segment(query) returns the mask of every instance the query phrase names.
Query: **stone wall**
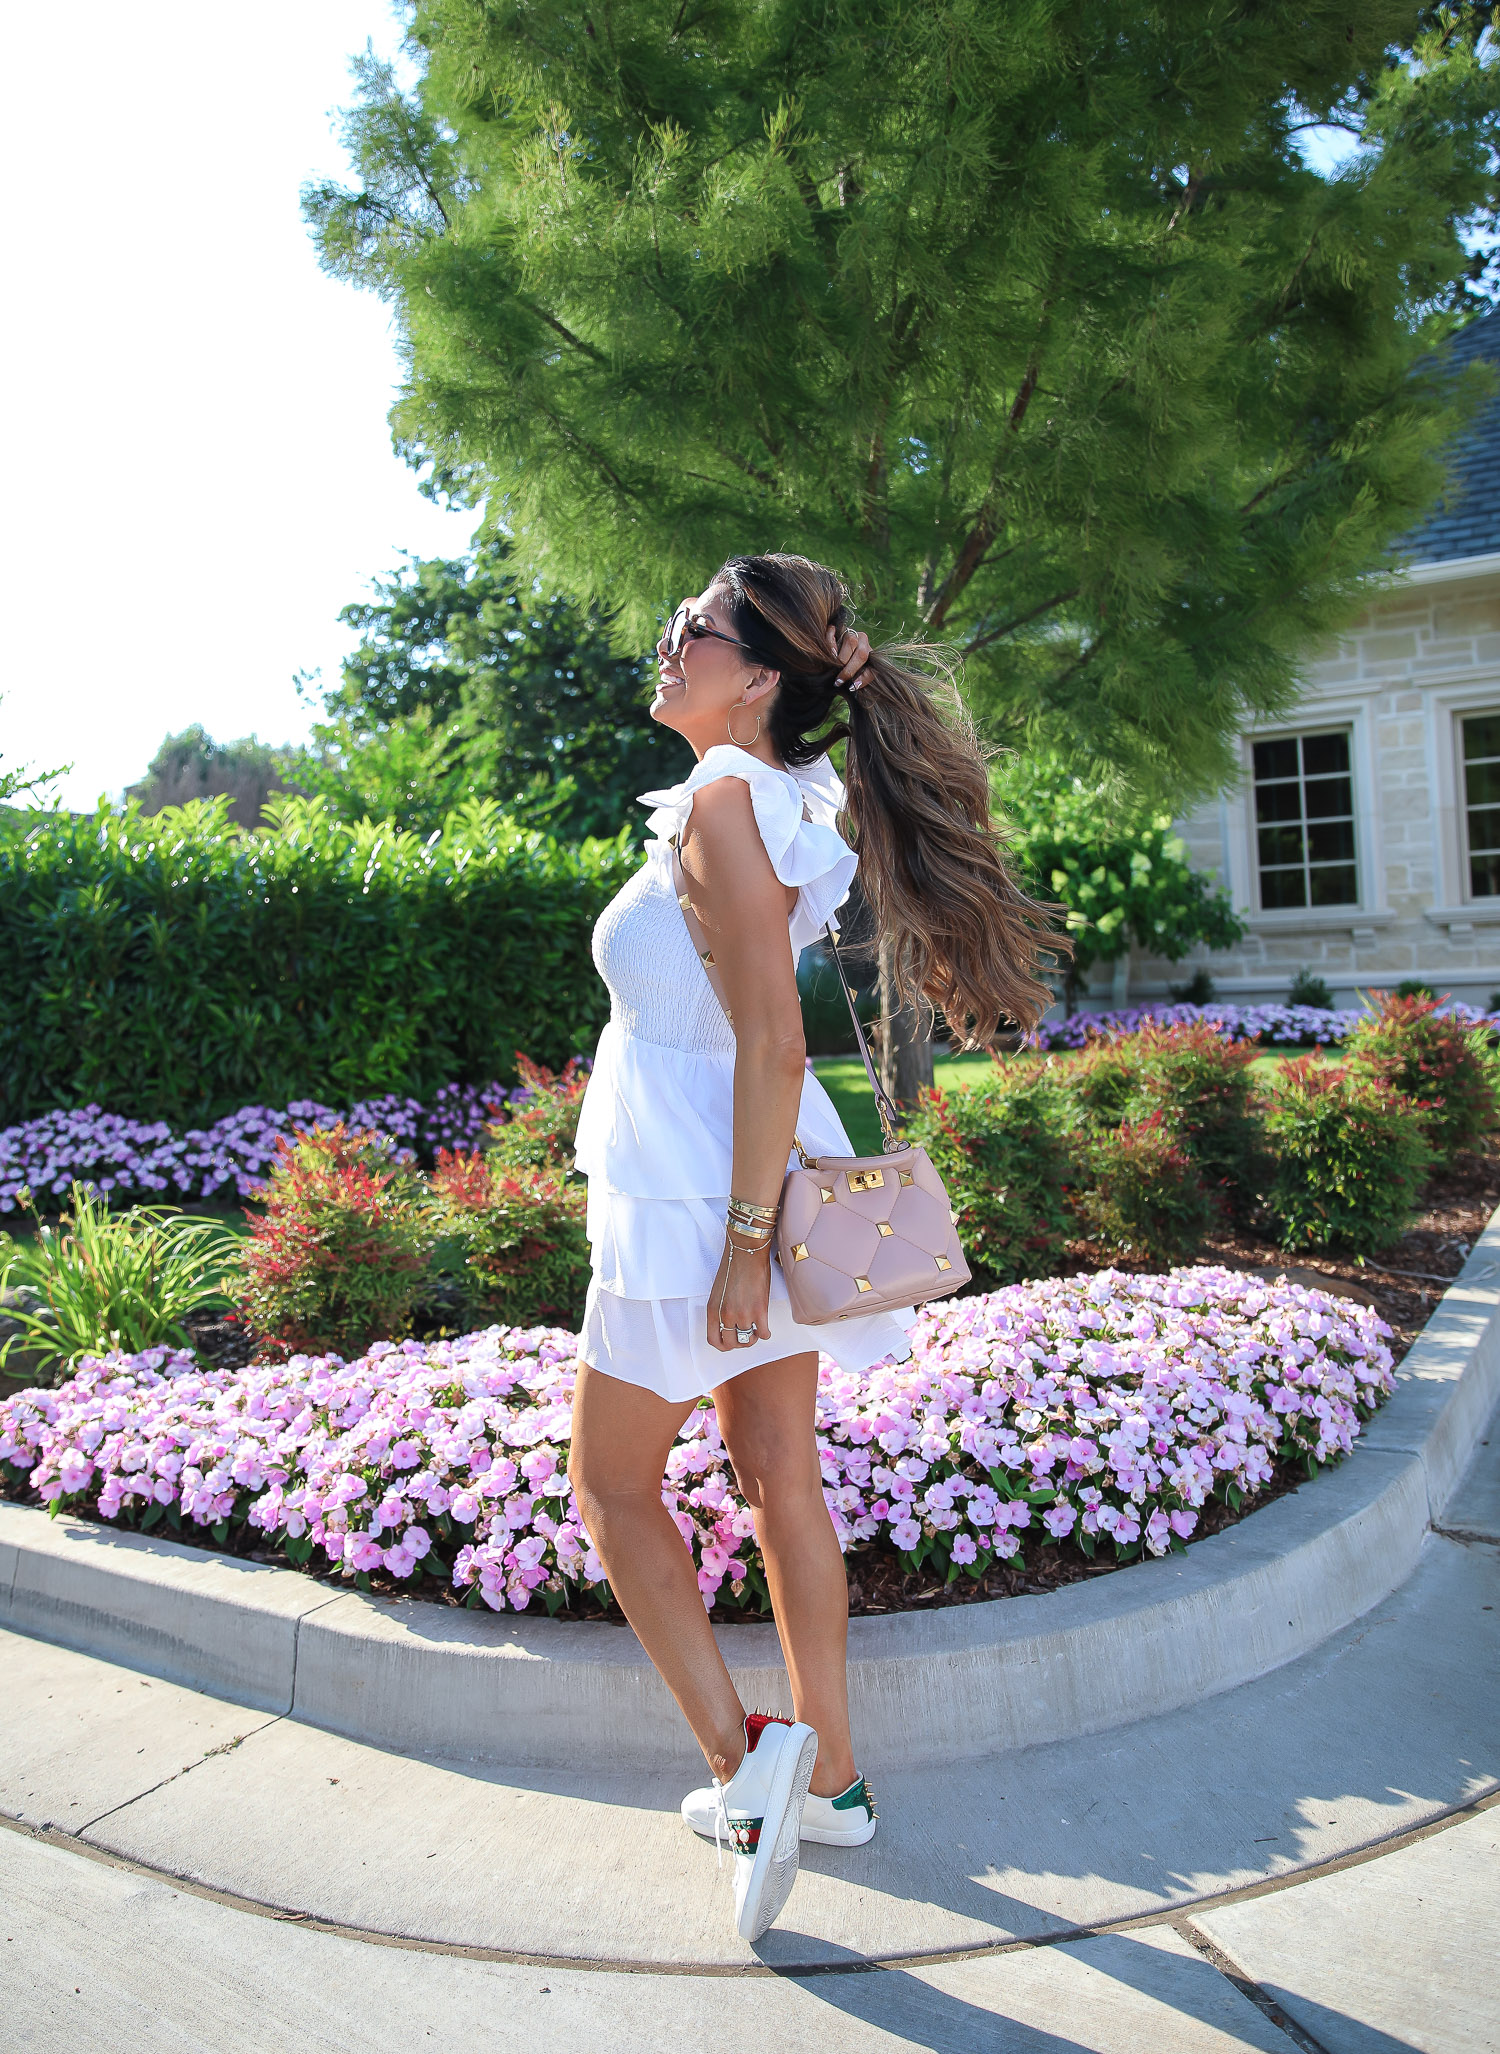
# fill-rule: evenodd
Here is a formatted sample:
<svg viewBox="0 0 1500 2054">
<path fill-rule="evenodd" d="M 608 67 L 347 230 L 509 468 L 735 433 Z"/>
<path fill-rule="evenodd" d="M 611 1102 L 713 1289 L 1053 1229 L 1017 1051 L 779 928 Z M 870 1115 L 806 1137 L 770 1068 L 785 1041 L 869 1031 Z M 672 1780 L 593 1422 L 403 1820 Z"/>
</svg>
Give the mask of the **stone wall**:
<svg viewBox="0 0 1500 2054">
<path fill-rule="evenodd" d="M 1500 557 L 1417 566 L 1396 590 L 1374 602 L 1337 643 L 1308 662 L 1304 697 L 1293 716 L 1261 725 L 1242 739 L 1243 782 L 1178 823 L 1196 864 L 1224 880 L 1251 932 L 1235 951 L 1199 952 L 1180 966 L 1137 954 L 1128 968 L 1130 1000 L 1165 999 L 1169 983 L 1182 983 L 1199 961 L 1207 964 L 1221 996 L 1241 1002 L 1282 999 L 1299 965 L 1324 976 L 1339 1003 L 1355 1003 L 1357 991 L 1417 977 L 1462 999 L 1485 1003 L 1500 986 L 1500 897 L 1474 899 L 1469 892 L 1459 722 L 1465 715 L 1500 710 Z M 1252 738 L 1334 727 L 1350 734 L 1360 895 L 1357 905 L 1293 911 L 1260 909 L 1249 774 Z M 1124 979 L 1105 970 L 1094 980 L 1090 1003 L 1119 1002 Z"/>
</svg>

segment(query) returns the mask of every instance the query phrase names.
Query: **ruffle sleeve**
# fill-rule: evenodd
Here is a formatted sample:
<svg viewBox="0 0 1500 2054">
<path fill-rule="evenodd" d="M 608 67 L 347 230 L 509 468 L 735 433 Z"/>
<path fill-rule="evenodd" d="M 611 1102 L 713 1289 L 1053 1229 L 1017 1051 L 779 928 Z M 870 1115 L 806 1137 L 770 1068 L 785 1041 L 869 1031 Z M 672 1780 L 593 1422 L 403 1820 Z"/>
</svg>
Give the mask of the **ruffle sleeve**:
<svg viewBox="0 0 1500 2054">
<path fill-rule="evenodd" d="M 672 788 L 640 794 L 640 802 L 653 808 L 646 825 L 653 836 L 664 841 L 683 830 L 698 791 L 728 775 L 741 778 L 748 786 L 755 818 L 778 880 L 800 892 L 789 924 L 794 955 L 813 940 L 847 897 L 858 861 L 834 824 L 844 791 L 826 755 L 802 771 L 779 770 L 737 747 L 725 743 L 710 748 L 687 779 Z"/>
</svg>

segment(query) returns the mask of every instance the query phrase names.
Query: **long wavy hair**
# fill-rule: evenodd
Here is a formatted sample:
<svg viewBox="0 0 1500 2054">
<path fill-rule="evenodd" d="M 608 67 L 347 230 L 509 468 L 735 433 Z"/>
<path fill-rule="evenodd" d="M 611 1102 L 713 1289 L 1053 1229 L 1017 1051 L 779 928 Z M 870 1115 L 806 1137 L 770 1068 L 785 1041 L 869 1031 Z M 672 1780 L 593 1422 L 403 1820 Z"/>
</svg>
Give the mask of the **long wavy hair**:
<svg viewBox="0 0 1500 2054">
<path fill-rule="evenodd" d="M 941 1009 L 950 1032 L 966 1047 L 988 1047 L 1007 1023 L 1030 1031 L 1054 998 L 1039 971 L 1071 952 L 1045 906 L 1020 888 L 1007 865 L 1002 835 L 991 817 L 986 755 L 956 689 L 953 661 L 937 648 L 912 641 L 874 648 L 861 687 L 841 687 L 828 639 L 852 624 L 848 591 L 835 572 L 797 555 L 774 553 L 728 559 L 713 581 L 737 636 L 781 679 L 766 716 L 768 737 L 789 768 L 808 764 L 845 738 L 846 830 L 859 858 L 859 878 L 904 1004 Z"/>
</svg>

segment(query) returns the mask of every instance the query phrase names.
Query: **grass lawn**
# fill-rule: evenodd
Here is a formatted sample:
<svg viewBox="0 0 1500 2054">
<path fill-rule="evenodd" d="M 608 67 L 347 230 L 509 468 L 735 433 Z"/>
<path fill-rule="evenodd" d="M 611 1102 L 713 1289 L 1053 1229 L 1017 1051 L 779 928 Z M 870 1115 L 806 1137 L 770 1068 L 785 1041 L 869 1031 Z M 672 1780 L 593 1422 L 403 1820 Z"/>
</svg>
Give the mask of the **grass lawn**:
<svg viewBox="0 0 1500 2054">
<path fill-rule="evenodd" d="M 856 1155 L 877 1154 L 884 1145 L 872 1096 L 860 1057 L 854 1055 L 813 1059 L 815 1073 L 829 1095 L 849 1135 Z M 962 1084 L 991 1065 L 994 1059 L 983 1052 L 955 1056 L 937 1055 L 934 1064 L 934 1080 L 938 1086 Z M 1280 1064 L 1309 1052 L 1297 1049 L 1273 1049 L 1257 1055 L 1251 1065 L 1252 1076 L 1259 1082 L 1268 1085 Z M 1338 1051 L 1314 1050 L 1319 1060 L 1339 1061 Z M 1028 1061 L 1040 1058 L 1025 1056 L 1000 1058 L 1005 1061 Z"/>
</svg>

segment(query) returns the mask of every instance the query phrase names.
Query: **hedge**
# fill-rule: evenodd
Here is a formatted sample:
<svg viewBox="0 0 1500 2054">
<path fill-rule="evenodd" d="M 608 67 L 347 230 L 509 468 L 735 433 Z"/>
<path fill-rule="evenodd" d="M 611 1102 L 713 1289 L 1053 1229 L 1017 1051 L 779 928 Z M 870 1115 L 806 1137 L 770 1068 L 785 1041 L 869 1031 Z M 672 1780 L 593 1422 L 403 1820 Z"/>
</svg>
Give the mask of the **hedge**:
<svg viewBox="0 0 1500 2054">
<path fill-rule="evenodd" d="M 517 1048 L 556 1068 L 595 1043 L 609 998 L 589 959 L 592 924 L 640 861 L 627 836 L 569 846 L 509 821 L 493 802 L 469 802 L 426 842 L 383 824 L 335 822 L 320 799 L 278 798 L 268 809 L 270 826 L 250 834 L 231 826 L 223 798 L 143 816 L 138 807 L 91 816 L 34 816 L 0 834 L 0 1125 L 63 1106 L 100 1103 L 125 1116 L 202 1123 L 252 1101 L 277 1107 L 305 1097 L 341 1104 L 382 1091 L 428 1098 L 448 1082 L 513 1081 Z"/>
</svg>

